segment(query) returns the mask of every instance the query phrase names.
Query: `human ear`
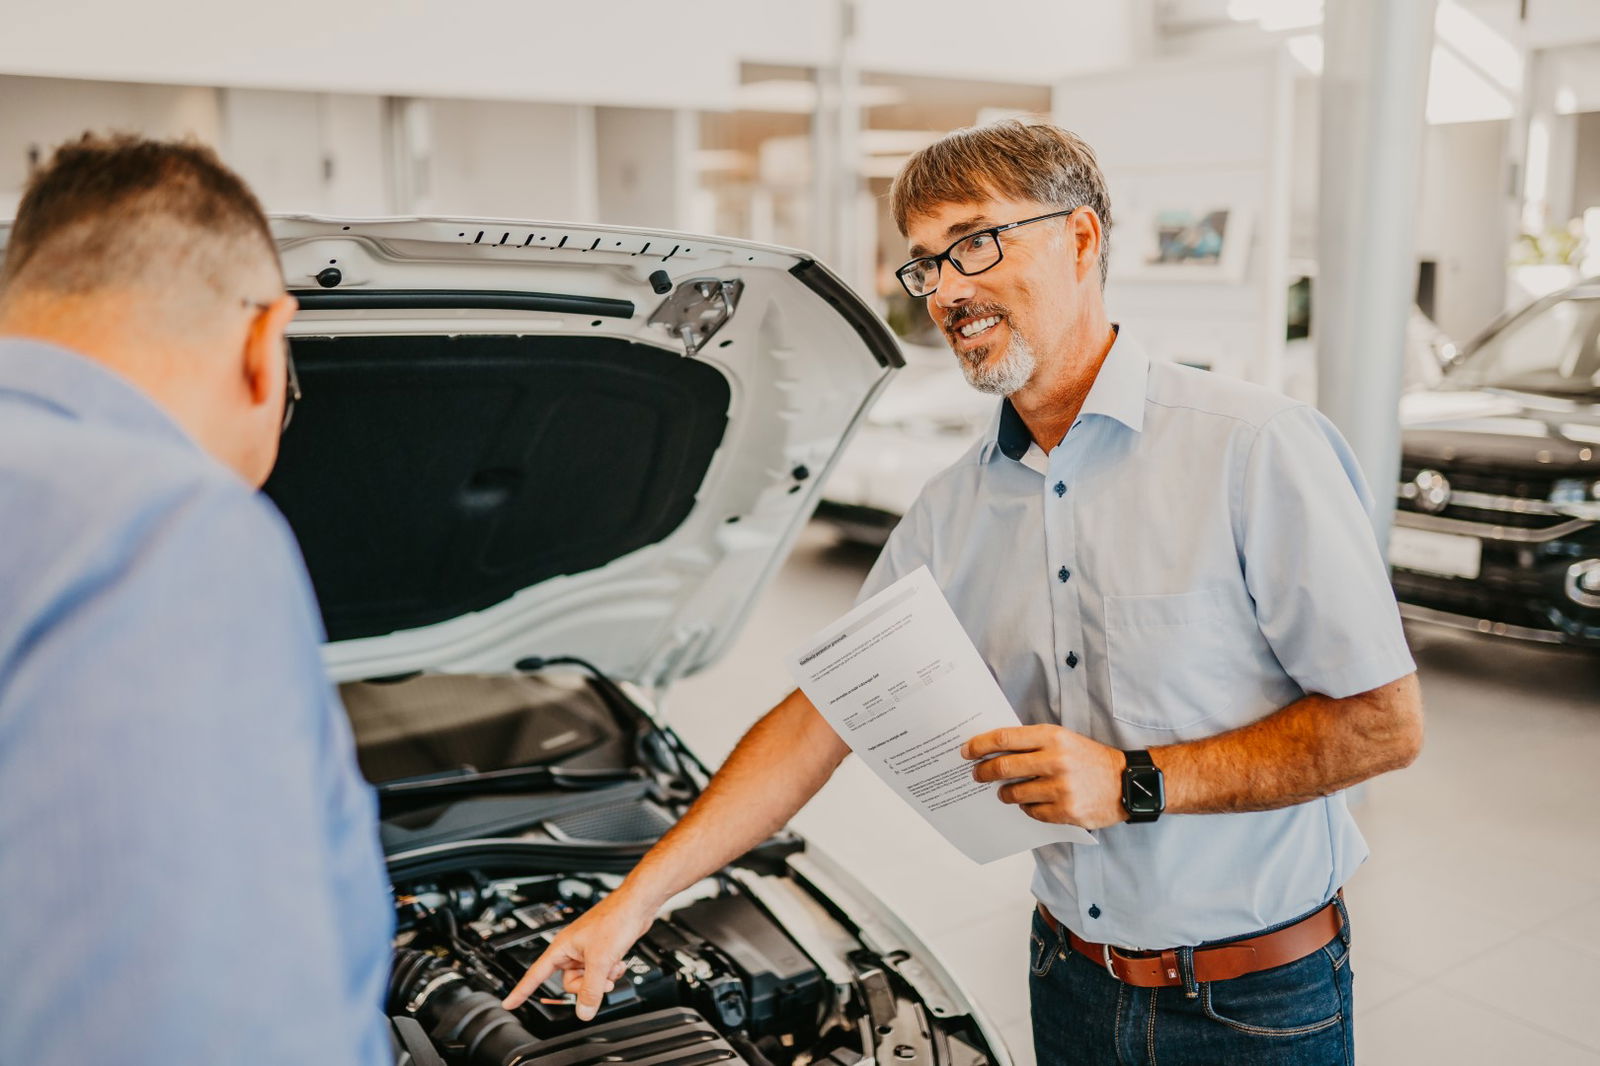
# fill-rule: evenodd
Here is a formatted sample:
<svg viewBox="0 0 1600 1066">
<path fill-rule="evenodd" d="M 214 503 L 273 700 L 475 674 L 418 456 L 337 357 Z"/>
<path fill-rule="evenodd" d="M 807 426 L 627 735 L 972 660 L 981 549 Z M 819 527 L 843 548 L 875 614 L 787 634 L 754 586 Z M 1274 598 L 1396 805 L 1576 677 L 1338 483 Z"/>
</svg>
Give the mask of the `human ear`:
<svg viewBox="0 0 1600 1066">
<path fill-rule="evenodd" d="M 1091 208 L 1086 207 L 1069 218 L 1069 223 L 1075 251 L 1075 273 L 1081 282 L 1090 271 L 1099 272 L 1099 255 L 1103 239 L 1102 225 L 1097 213 Z"/>
<path fill-rule="evenodd" d="M 250 323 L 245 340 L 243 368 L 247 387 L 252 404 L 259 405 L 266 404 L 281 405 L 286 376 L 284 339 L 286 327 L 298 309 L 298 302 L 293 296 L 286 293 L 262 309 Z"/>
</svg>

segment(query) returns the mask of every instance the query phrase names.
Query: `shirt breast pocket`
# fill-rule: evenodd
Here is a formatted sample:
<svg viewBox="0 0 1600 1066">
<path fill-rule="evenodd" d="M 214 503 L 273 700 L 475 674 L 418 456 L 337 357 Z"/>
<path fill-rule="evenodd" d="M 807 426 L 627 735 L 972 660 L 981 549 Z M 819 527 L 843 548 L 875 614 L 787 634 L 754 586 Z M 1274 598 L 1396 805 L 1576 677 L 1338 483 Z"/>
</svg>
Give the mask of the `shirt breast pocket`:
<svg viewBox="0 0 1600 1066">
<path fill-rule="evenodd" d="M 1212 722 L 1231 728 L 1230 712 L 1239 701 L 1239 686 L 1247 682 L 1251 643 L 1258 633 L 1252 611 L 1233 603 L 1225 589 L 1203 589 L 1185 593 L 1106 597 L 1106 611 L 1112 714 L 1116 720 L 1142 729 L 1178 732 Z"/>
</svg>

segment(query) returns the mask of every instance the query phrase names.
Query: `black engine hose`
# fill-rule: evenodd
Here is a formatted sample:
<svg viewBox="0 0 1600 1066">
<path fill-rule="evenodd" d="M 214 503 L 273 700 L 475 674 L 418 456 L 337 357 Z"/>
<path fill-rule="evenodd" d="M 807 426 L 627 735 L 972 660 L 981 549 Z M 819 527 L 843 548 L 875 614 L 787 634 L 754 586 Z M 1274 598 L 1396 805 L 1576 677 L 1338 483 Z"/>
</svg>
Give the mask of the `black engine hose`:
<svg viewBox="0 0 1600 1066">
<path fill-rule="evenodd" d="M 474 1066 L 518 1066 L 532 1059 L 541 1041 L 491 994 L 473 989 L 463 976 L 442 959 L 420 950 L 403 948 L 395 949 L 387 1008 L 390 1015 L 411 1015 L 424 1027 L 436 1045 L 459 1056 Z"/>
</svg>

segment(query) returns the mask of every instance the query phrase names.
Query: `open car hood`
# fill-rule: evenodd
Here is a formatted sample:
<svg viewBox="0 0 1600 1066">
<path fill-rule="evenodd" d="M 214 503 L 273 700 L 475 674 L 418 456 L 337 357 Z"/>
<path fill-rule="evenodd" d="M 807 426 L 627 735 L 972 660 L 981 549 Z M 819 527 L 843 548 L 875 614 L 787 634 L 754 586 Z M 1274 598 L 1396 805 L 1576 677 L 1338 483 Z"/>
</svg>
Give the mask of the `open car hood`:
<svg viewBox="0 0 1600 1066">
<path fill-rule="evenodd" d="M 482 220 L 359 220 L 283 217 L 272 220 L 289 285 L 302 302 L 289 334 L 304 392 L 267 489 L 298 535 L 328 629 L 327 664 L 338 682 L 426 672 L 503 674 L 527 657 L 581 656 L 613 676 L 656 688 L 709 664 L 728 644 L 814 507 L 824 476 L 901 357 L 884 324 L 826 269 L 800 252 L 724 239 L 611 227 Z"/>
</svg>

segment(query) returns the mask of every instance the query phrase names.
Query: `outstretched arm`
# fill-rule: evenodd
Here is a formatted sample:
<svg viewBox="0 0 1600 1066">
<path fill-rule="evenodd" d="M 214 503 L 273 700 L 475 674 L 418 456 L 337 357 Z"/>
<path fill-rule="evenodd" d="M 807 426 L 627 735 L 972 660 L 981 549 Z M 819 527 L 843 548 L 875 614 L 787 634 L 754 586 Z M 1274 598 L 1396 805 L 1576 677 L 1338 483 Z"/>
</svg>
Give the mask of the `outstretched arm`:
<svg viewBox="0 0 1600 1066">
<path fill-rule="evenodd" d="M 563 970 L 566 990 L 577 993 L 577 1014 L 582 1021 L 593 1018 L 605 993 L 621 974 L 622 959 L 671 896 L 737 858 L 778 830 L 820 789 L 850 750 L 800 691 L 795 690 L 749 730 L 688 812 L 643 858 L 618 889 L 560 933 L 504 1001 L 508 1010 L 520 1005 L 556 970 Z"/>
</svg>

